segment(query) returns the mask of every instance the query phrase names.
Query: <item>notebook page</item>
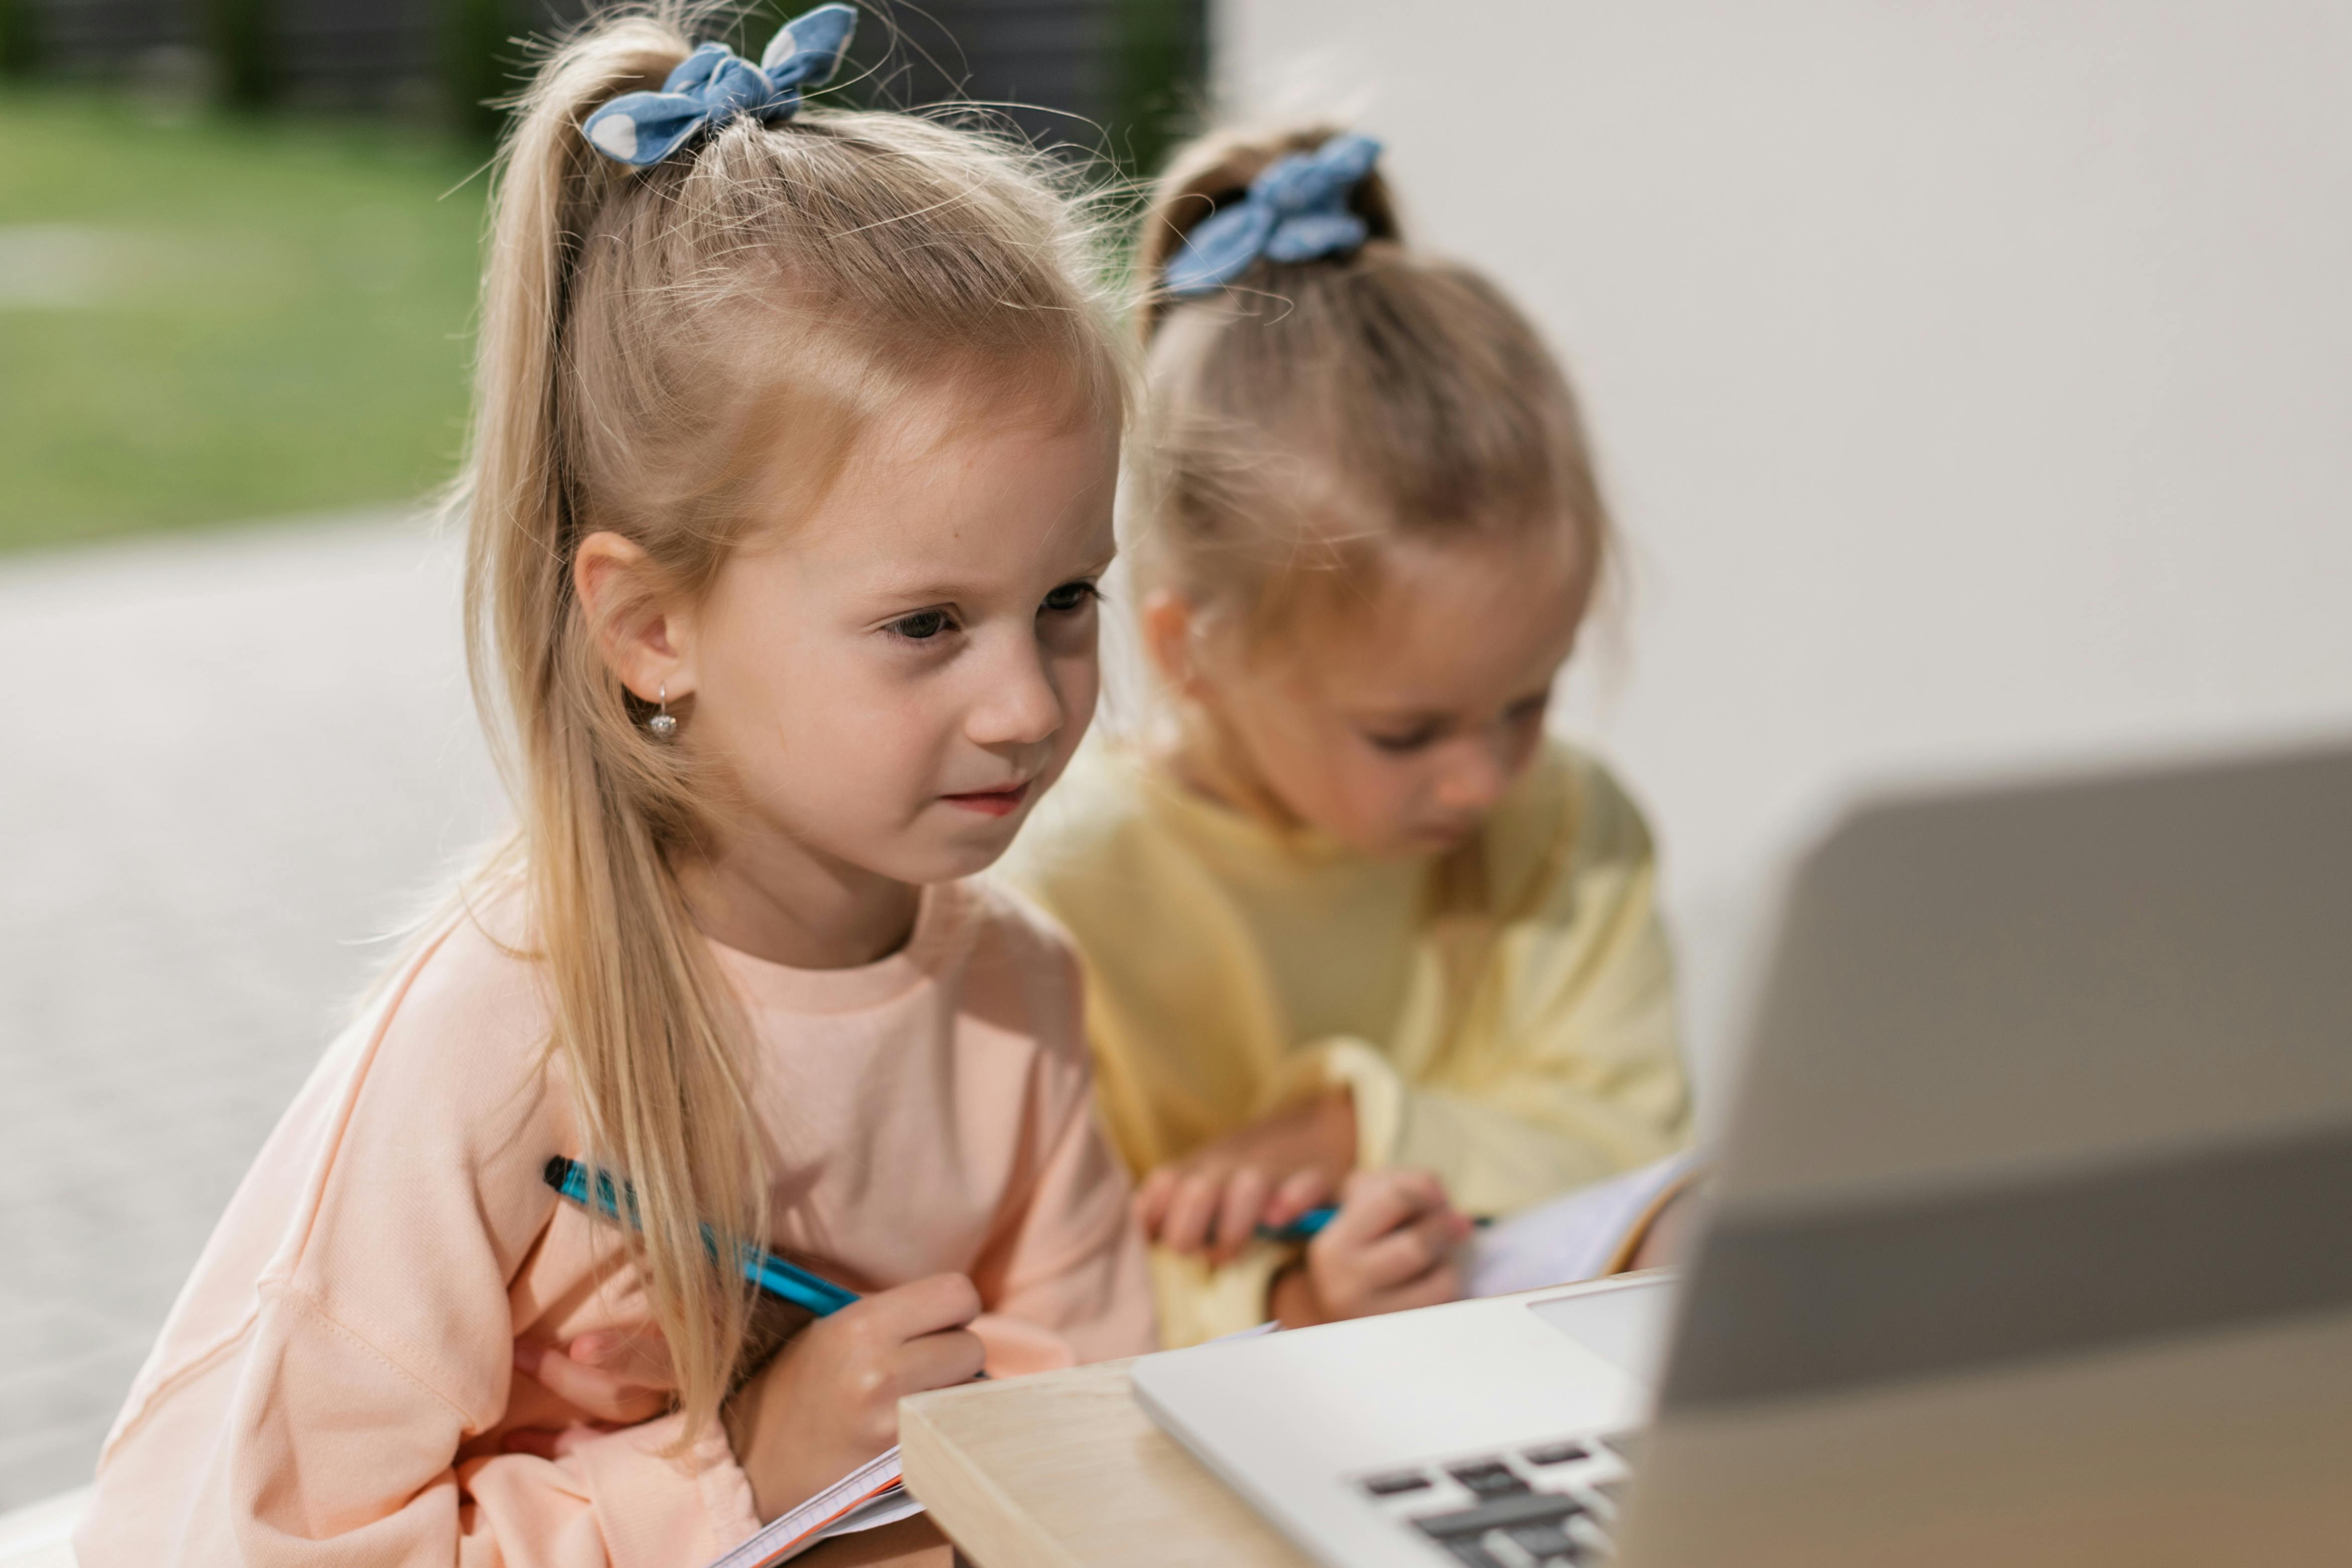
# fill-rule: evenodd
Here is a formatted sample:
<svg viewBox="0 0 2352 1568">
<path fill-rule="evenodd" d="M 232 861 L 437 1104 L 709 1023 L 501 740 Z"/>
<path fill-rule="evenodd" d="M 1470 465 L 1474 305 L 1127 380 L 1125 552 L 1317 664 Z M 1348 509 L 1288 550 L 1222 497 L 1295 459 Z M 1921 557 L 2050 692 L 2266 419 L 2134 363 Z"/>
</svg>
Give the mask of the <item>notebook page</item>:
<svg viewBox="0 0 2352 1568">
<path fill-rule="evenodd" d="M 1605 1268 L 1631 1228 L 1660 1194 L 1684 1177 L 1698 1162 L 1687 1152 L 1573 1192 L 1494 1226 L 1475 1237 L 1469 1263 L 1466 1295 L 1485 1297 L 1578 1281 L 1594 1277 Z"/>
<path fill-rule="evenodd" d="M 790 1559 L 832 1535 L 874 1528 L 920 1510 L 921 1504 L 902 1489 L 900 1451 L 895 1446 L 775 1520 L 710 1564 L 709 1568 L 767 1568 Z"/>
</svg>

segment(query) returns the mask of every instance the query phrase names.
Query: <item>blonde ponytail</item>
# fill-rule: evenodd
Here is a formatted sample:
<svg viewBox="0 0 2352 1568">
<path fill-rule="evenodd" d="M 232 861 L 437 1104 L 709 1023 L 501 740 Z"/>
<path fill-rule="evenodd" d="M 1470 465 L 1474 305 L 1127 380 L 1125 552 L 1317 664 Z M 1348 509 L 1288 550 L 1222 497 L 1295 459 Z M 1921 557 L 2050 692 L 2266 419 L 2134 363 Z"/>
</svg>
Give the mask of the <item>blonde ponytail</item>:
<svg viewBox="0 0 2352 1568">
<path fill-rule="evenodd" d="M 680 893 L 672 863 L 725 831 L 726 781 L 701 776 L 643 730 L 644 706 L 607 670 L 571 581 L 574 548 L 587 533 L 609 529 L 636 542 L 675 590 L 699 594 L 749 529 L 789 524 L 752 505 L 773 505 L 775 473 L 830 474 L 864 422 L 913 388 L 959 377 L 1070 400 L 1117 417 L 1126 388 L 1099 290 L 1087 279 L 1087 246 L 1040 159 L 971 131 L 898 115 L 805 110 L 786 125 L 741 118 L 714 128 L 698 145 L 640 171 L 610 162 L 581 135 L 584 116 L 619 93 L 654 88 L 693 47 L 679 10 L 661 9 L 594 26 L 551 55 L 520 103 L 498 166 L 469 463 L 458 500 L 468 520 L 467 638 L 477 700 L 495 738 L 520 820 L 516 840 L 495 860 L 523 883 L 552 1016 L 551 1054 L 580 1108 L 588 1155 L 634 1184 L 643 1230 L 628 1243 L 671 1351 L 691 1432 L 704 1428 L 740 1370 L 748 1298 L 705 1243 L 704 1221 L 726 1237 L 765 1238 L 769 1184 L 740 1016 Z"/>
</svg>

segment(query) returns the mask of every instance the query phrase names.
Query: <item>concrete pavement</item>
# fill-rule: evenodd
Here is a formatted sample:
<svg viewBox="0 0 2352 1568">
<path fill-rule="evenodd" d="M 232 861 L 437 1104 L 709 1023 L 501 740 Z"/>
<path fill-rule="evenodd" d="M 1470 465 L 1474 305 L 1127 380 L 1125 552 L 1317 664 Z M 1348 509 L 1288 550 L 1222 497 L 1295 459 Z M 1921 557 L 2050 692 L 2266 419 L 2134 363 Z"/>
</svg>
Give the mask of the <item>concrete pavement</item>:
<svg viewBox="0 0 2352 1568">
<path fill-rule="evenodd" d="M 122 1394 L 236 1181 L 385 950 L 380 942 L 502 813 L 464 686 L 459 642 L 457 543 L 409 517 L 384 514 L 0 562 L 0 667 L 15 697 L 0 724 L 0 1510 L 84 1483 Z"/>
</svg>

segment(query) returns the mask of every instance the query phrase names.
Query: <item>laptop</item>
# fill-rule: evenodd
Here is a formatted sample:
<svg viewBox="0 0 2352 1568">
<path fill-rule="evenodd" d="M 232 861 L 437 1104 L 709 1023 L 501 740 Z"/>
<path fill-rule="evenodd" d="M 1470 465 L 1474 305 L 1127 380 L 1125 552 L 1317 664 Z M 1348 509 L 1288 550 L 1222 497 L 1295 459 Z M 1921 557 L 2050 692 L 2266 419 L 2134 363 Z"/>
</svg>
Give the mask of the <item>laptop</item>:
<svg viewBox="0 0 2352 1568">
<path fill-rule="evenodd" d="M 1680 1277 L 1636 1276 L 1164 1352 L 1135 1364 L 1134 1392 L 1158 1422 L 1317 1560 L 1334 1568 L 1552 1568 L 1614 1560 L 1636 1568 L 2352 1563 L 2352 750 L 2313 752 L 1877 799 L 1850 812 L 1801 859 L 1785 886 L 1703 1221 Z"/>
</svg>

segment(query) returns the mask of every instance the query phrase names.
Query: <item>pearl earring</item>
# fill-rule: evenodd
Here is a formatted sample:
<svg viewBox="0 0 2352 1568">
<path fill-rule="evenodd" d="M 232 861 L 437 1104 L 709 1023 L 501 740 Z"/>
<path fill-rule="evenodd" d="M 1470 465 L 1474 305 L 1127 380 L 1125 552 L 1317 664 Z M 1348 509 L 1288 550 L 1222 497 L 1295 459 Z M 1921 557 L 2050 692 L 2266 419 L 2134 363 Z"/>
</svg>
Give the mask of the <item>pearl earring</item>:
<svg viewBox="0 0 2352 1568">
<path fill-rule="evenodd" d="M 667 742 L 675 738 L 678 726 L 677 719 L 667 710 L 667 688 L 665 682 L 660 689 L 657 702 L 657 712 L 647 721 L 647 731 L 656 741 Z"/>
</svg>

